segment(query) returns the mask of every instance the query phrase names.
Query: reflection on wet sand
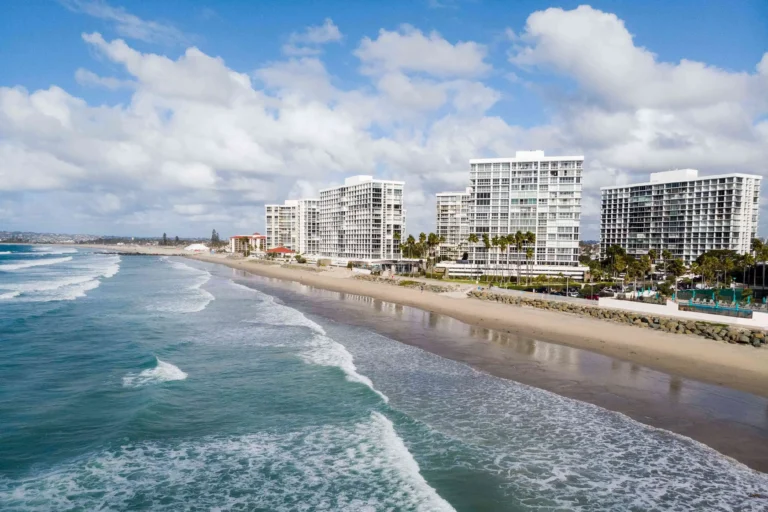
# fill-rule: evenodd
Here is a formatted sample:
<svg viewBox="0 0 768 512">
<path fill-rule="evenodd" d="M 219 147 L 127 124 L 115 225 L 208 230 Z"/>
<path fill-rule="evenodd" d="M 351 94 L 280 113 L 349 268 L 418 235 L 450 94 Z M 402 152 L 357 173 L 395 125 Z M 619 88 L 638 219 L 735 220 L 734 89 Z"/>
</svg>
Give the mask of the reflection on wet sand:
<svg viewBox="0 0 768 512">
<path fill-rule="evenodd" d="M 467 324 L 447 316 L 362 296 L 313 288 L 299 283 L 252 276 L 232 269 L 230 276 L 242 283 L 263 289 L 308 314 L 365 328 L 388 337 L 473 366 L 482 371 L 621 412 L 639 421 L 697 439 L 757 469 L 768 472 L 768 399 L 723 387 L 703 383 L 656 371 L 636 364 L 547 341 L 523 337 Z"/>
</svg>

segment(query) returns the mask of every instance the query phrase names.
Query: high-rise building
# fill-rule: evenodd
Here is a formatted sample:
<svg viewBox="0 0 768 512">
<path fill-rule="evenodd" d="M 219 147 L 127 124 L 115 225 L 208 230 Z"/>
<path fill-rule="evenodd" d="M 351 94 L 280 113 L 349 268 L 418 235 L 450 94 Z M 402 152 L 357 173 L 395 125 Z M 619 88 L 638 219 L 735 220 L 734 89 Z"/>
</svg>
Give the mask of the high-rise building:
<svg viewBox="0 0 768 512">
<path fill-rule="evenodd" d="M 285 247 L 298 253 L 314 255 L 319 253 L 319 199 L 301 199 L 297 200 L 287 200 L 282 204 L 265 205 L 266 217 L 266 226 L 267 248 Z"/>
<path fill-rule="evenodd" d="M 318 255 L 320 251 L 319 218 L 319 199 L 300 199 L 298 202 L 298 224 L 297 228 L 298 234 L 298 252 L 303 254 L 312 255 Z"/>
<path fill-rule="evenodd" d="M 439 255 L 455 258 L 461 257 L 461 248 L 466 247 L 469 230 L 468 218 L 471 193 L 471 189 L 467 188 L 464 192 L 444 192 L 436 194 L 436 235 L 443 237 L 445 241 L 439 245 Z"/>
<path fill-rule="evenodd" d="M 271 204 L 265 205 L 265 210 L 266 214 L 265 221 L 267 241 L 267 248 L 270 249 L 280 247 L 284 247 L 296 251 L 298 250 L 299 235 L 298 232 L 299 202 L 296 200 L 286 200 L 282 205 L 278 204 Z"/>
<path fill-rule="evenodd" d="M 405 231 L 405 211 L 403 201 L 404 182 L 375 179 L 371 176 L 355 176 L 346 179 L 344 185 L 320 190 L 319 212 L 320 255 L 325 257 L 355 260 L 386 260 L 400 258 L 400 239 Z"/>
<path fill-rule="evenodd" d="M 582 184 L 583 156 L 545 156 L 544 151 L 517 151 L 514 158 L 470 159 L 470 178 L 471 192 L 468 219 L 468 232 L 477 235 L 481 240 L 484 234 L 491 239 L 496 236 L 530 232 L 535 235 L 535 244 L 528 243 L 518 252 L 513 245 L 504 252 L 492 247 L 489 252 L 483 243 L 474 244 L 469 252 L 469 263 L 480 267 L 506 268 L 518 262 L 531 267 L 535 273 L 549 274 L 566 271 L 554 268 L 536 270 L 535 267 L 578 267 Z"/>
<path fill-rule="evenodd" d="M 760 176 L 739 173 L 699 177 L 696 169 L 684 169 L 650 174 L 650 182 L 606 187 L 601 187 L 601 251 L 604 255 L 610 245 L 622 246 L 630 255 L 640 257 L 653 248 L 660 256 L 663 250 L 669 250 L 674 257 L 689 263 L 706 251 L 724 249 L 744 253 L 749 252 L 751 241 L 756 235 L 759 207 Z"/>
</svg>

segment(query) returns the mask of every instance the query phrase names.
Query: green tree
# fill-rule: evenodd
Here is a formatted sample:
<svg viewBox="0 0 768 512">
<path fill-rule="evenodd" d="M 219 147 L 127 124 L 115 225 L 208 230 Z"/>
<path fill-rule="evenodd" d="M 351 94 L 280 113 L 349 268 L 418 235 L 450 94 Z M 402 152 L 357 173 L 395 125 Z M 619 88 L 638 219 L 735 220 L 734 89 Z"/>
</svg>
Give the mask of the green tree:
<svg viewBox="0 0 768 512">
<path fill-rule="evenodd" d="M 513 236 L 513 244 L 515 248 L 516 253 L 517 275 L 517 284 L 520 285 L 521 281 L 521 256 L 523 252 L 523 248 L 526 242 L 526 236 L 521 231 L 517 231 Z"/>
<path fill-rule="evenodd" d="M 504 253 L 506 257 L 507 252 L 509 244 L 507 237 L 502 235 L 503 236 L 496 237 L 497 245 L 499 249 L 500 253 Z M 502 285 L 504 282 L 504 275 L 502 272 L 501 279 Z M 505 259 L 508 263 L 508 258 Z"/>
<path fill-rule="evenodd" d="M 166 244 L 167 246 L 167 237 L 166 233 L 163 233 L 162 238 L 161 245 L 165 246 Z"/>
<path fill-rule="evenodd" d="M 180 240 L 178 236 L 175 236 L 175 244 L 178 245 L 180 241 Z"/>
<path fill-rule="evenodd" d="M 486 270 L 484 271 L 488 272 L 488 268 L 490 263 L 490 251 L 492 244 L 488 234 L 483 234 L 482 237 L 482 241 L 486 250 Z"/>
</svg>

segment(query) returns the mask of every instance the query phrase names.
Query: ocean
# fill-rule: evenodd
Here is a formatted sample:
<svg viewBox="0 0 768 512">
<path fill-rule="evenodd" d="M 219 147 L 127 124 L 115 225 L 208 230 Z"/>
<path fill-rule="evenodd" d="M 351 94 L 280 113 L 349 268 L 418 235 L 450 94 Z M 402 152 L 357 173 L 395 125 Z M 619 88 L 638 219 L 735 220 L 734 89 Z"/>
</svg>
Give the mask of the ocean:
<svg viewBox="0 0 768 512">
<path fill-rule="evenodd" d="M 749 495 L 768 495 L 768 477 L 688 438 L 636 422 L 627 416 L 513 381 L 495 377 L 349 322 L 312 313 L 312 296 L 296 302 L 265 280 L 244 278 L 226 267 L 178 258 L 122 256 L 78 248 L 1 245 L 0 250 L 0 511 L 128 510 L 349 511 L 696 510 L 766 510 L 766 501 Z"/>
</svg>

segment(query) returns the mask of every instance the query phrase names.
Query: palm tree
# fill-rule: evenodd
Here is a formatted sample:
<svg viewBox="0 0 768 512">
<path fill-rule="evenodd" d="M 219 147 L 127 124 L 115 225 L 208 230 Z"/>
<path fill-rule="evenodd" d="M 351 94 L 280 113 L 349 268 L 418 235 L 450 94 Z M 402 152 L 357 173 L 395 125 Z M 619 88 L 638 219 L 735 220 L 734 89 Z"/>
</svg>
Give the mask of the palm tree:
<svg viewBox="0 0 768 512">
<path fill-rule="evenodd" d="M 517 231 L 514 235 L 513 240 L 517 255 L 516 262 L 517 260 L 517 284 L 520 285 L 521 277 L 521 255 L 523 247 L 526 242 L 526 237 L 521 231 Z"/>
<path fill-rule="evenodd" d="M 488 269 L 490 262 L 490 249 L 492 245 L 488 234 L 483 234 L 482 237 L 482 241 L 485 247 L 486 251 L 486 271 L 487 273 Z"/>
<path fill-rule="evenodd" d="M 536 237 L 535 233 L 529 231 L 524 234 L 525 239 L 525 243 L 527 244 L 529 249 L 534 249 L 536 241 Z M 526 258 L 527 260 L 531 259 L 534 254 L 535 256 L 535 250 L 530 257 L 528 254 L 528 250 L 526 250 Z M 529 267 L 528 271 L 530 277 L 530 263 L 528 263 Z"/>
<path fill-rule="evenodd" d="M 474 246 L 479 242 L 479 238 L 478 238 L 477 234 L 472 233 L 468 235 L 467 240 L 468 243 L 473 245 Z M 476 251 L 473 250 L 474 256 L 476 256 Z M 476 259 L 472 260 L 476 262 Z M 475 264 L 474 262 L 473 265 Z"/>
<path fill-rule="evenodd" d="M 413 256 L 413 252 L 415 247 L 416 241 L 413 235 L 408 235 L 407 239 L 406 240 L 406 244 L 408 248 L 410 257 L 411 259 Z"/>
<path fill-rule="evenodd" d="M 499 246 L 500 253 L 504 253 L 506 254 L 508 247 L 509 244 L 506 236 L 501 236 L 497 238 L 496 237 L 498 248 Z M 502 272 L 501 279 L 502 285 L 504 282 L 504 275 Z"/>
<path fill-rule="evenodd" d="M 762 284 L 765 288 L 765 269 L 766 247 L 760 239 L 754 238 L 751 242 L 751 248 L 754 254 L 755 265 L 759 262 L 763 263 L 762 268 Z M 756 287 L 756 265 L 755 270 L 753 277 L 753 288 Z"/>
<path fill-rule="evenodd" d="M 534 249 L 532 247 L 528 247 L 526 250 L 526 262 L 528 270 L 527 271 L 527 283 L 530 284 L 530 273 L 531 275 L 530 261 L 533 257 L 534 253 Z"/>
</svg>

